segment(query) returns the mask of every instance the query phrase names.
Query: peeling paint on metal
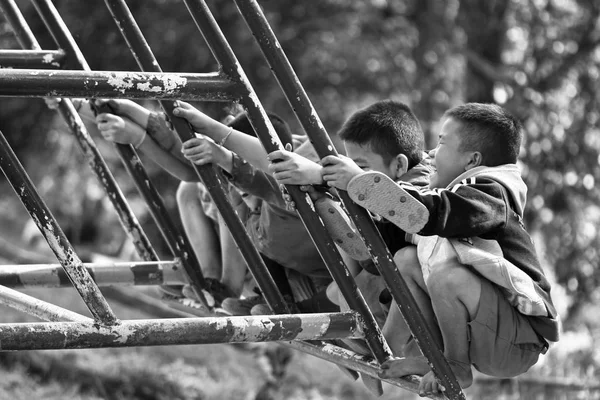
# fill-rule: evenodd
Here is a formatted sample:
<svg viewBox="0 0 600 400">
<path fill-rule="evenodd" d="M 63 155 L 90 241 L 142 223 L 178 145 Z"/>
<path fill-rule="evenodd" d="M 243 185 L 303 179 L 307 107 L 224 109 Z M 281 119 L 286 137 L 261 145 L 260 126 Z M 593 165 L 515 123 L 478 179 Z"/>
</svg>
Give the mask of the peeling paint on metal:
<svg viewBox="0 0 600 400">
<path fill-rule="evenodd" d="M 134 86 L 132 82 L 127 80 L 130 80 L 131 78 L 126 76 L 118 75 L 119 76 L 112 74 L 109 78 L 107 82 L 107 84 L 109 84 L 122 93 L 125 93 L 126 89 L 130 89 Z"/>
</svg>

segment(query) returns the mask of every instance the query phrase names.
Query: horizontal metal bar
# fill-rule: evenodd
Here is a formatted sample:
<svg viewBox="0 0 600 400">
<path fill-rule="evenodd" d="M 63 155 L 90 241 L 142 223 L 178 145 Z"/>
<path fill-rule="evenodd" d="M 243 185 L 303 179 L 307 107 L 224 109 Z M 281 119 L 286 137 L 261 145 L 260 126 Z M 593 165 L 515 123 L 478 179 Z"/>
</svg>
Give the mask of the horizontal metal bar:
<svg viewBox="0 0 600 400">
<path fill-rule="evenodd" d="M 378 378 L 379 366 L 375 361 L 346 349 L 331 344 L 323 343 L 312 343 L 295 341 L 283 343 L 292 348 L 325 360 L 330 361 L 342 366 L 370 376 Z M 418 386 L 421 380 L 416 376 L 410 375 L 402 378 L 392 379 L 380 379 L 383 381 L 410 391 L 414 393 L 418 393 Z M 446 398 L 441 394 L 429 395 L 429 398 L 434 399 L 442 400 Z"/>
<path fill-rule="evenodd" d="M 82 315 L 33 297 L 0 285 L 0 303 L 7 306 L 30 315 L 34 316 L 46 321 L 62 321 L 81 322 L 94 323 L 93 319 L 86 317 Z"/>
<path fill-rule="evenodd" d="M 180 263 L 176 261 L 165 261 L 163 262 L 131 262 L 109 263 L 84 263 L 83 265 L 99 287 L 112 286 L 167 285 L 180 285 L 186 283 Z M 60 264 L 27 264 L 23 265 L 0 265 L 0 284 L 13 288 L 21 288 L 44 287 L 48 288 L 71 287 L 72 283 Z"/>
<path fill-rule="evenodd" d="M 192 101 L 230 101 L 239 99 L 241 95 L 240 85 L 216 73 L 193 74 L 189 73 L 136 72 L 116 71 L 95 71 L 63 70 L 57 71 L 22 69 L 5 69 L 0 76 L 0 96 L 49 97 L 123 98 L 156 99 L 178 99 Z"/>
<path fill-rule="evenodd" d="M 359 337 L 358 317 L 354 312 L 337 313 L 230 317 L 192 318 L 149 320 L 134 320 L 122 321 L 117 325 L 107 327 L 92 323 L 70 322 L 34 323 L 0 324 L 0 351 L 52 349 L 71 349 L 142 346 L 250 342 L 283 341 L 299 339 L 322 339 L 346 337 Z"/>
<path fill-rule="evenodd" d="M 65 53 L 61 50 L 0 50 L 0 68 L 18 68 L 41 69 L 57 69 L 63 66 L 65 59 Z"/>
</svg>

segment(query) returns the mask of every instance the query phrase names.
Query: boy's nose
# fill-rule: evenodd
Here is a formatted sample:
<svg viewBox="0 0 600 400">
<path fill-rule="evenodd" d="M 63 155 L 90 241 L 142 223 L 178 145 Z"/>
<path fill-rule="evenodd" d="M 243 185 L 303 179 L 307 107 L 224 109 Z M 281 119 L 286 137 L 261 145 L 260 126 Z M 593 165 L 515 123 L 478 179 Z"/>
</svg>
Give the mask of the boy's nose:
<svg viewBox="0 0 600 400">
<path fill-rule="evenodd" d="M 435 149 L 436 151 L 435 147 L 434 149 L 431 149 L 428 153 L 429 157 L 434 158 L 435 158 L 435 151 L 436 153 Z"/>
</svg>

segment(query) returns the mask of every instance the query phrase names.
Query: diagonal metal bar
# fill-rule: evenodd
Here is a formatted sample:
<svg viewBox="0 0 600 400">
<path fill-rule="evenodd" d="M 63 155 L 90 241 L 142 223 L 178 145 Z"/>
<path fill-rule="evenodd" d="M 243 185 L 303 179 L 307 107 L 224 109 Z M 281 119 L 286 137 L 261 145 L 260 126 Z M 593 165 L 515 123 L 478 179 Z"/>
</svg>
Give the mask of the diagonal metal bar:
<svg viewBox="0 0 600 400">
<path fill-rule="evenodd" d="M 4 286 L 0 285 L 0 303 L 7 306 L 30 315 L 34 316 L 46 321 L 61 321 L 80 322 L 95 323 L 92 319 L 77 313 L 32 297 Z"/>
<path fill-rule="evenodd" d="M 345 206 L 362 236 L 376 265 L 398 305 L 419 346 L 431 365 L 434 372 L 446 389 L 446 395 L 453 399 L 463 399 L 464 395 L 456 378 L 441 350 L 430 333 L 425 320 L 407 286 L 397 269 L 392 256 L 367 211 L 353 202 L 345 191 L 338 191 Z M 259 45 L 285 95 L 320 157 L 331 155 L 338 155 L 336 150 L 301 84 L 256 0 L 234 0 Z M 352 305 L 344 292 L 347 302 Z"/>
<path fill-rule="evenodd" d="M 58 260 L 65 270 L 76 289 L 86 304 L 95 319 L 107 325 L 112 325 L 119 322 L 95 283 L 85 268 L 48 208 L 36 190 L 3 134 L 0 131 L 0 166 L 8 180 L 48 243 Z"/>
<path fill-rule="evenodd" d="M 341 257 L 332 238 L 328 234 L 321 220 L 314 210 L 309 196 L 305 193 L 301 192 L 297 186 L 289 185 L 285 187 L 294 201 L 299 214 L 334 279 L 337 283 L 351 307 L 359 312 L 365 323 L 365 338 L 378 361 L 383 362 L 391 357 L 391 352 L 370 310 Z M 255 93 L 230 47 L 204 1 L 200 0 L 184 0 L 197 26 L 202 33 L 212 52 L 222 67 L 225 74 L 244 85 L 247 94 L 242 98 L 242 103 L 247 110 L 252 124 L 267 152 L 273 151 L 281 148 L 281 144 Z"/>
<path fill-rule="evenodd" d="M 289 312 L 283 297 L 277 288 L 260 255 L 252 243 L 242 223 L 229 202 L 222 185 L 212 165 L 193 166 L 206 187 L 220 212 L 235 241 L 238 246 L 266 300 L 272 305 L 277 312 L 284 313 Z M 135 57 L 141 69 L 147 71 L 162 72 L 158 63 L 125 2 L 121 0 L 104 0 L 128 45 Z M 174 102 L 161 101 L 161 105 L 169 118 L 182 141 L 195 137 L 188 123 L 180 118 L 174 117 L 172 112 L 174 107 Z"/>
<path fill-rule="evenodd" d="M 62 67 L 65 59 L 65 53 L 61 50 L 0 50 L 0 68 L 18 68 L 41 69 L 56 69 Z"/>
<path fill-rule="evenodd" d="M 169 248 L 173 255 L 179 259 L 201 303 L 209 309 L 210 308 L 204 295 L 200 289 L 206 285 L 201 269 L 190 244 L 185 236 L 181 234 L 172 221 L 159 193 L 154 186 L 145 170 L 139 157 L 131 145 L 115 144 L 117 152 L 139 191 L 146 202 L 148 208 Z M 89 71 L 90 68 L 70 32 L 56 9 L 49 0 L 33 0 L 35 6 L 60 48 L 66 51 L 69 56 L 67 60 L 77 68 Z M 105 105 L 101 108 L 110 108 Z M 102 110 L 109 113 L 111 110 Z"/>
</svg>

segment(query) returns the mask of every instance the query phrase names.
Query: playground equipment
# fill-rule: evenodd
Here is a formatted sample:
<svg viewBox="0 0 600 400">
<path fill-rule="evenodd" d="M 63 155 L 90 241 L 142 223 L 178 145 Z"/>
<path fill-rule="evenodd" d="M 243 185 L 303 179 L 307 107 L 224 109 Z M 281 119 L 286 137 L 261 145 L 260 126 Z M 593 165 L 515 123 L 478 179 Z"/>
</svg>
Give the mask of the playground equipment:
<svg viewBox="0 0 600 400">
<path fill-rule="evenodd" d="M 110 284 L 190 284 L 206 310 L 210 305 L 203 293 L 206 283 L 186 237 L 175 227 L 133 147 L 129 145 L 117 145 L 116 149 L 145 201 L 173 256 L 174 261 L 160 261 L 68 97 L 157 99 L 183 142 L 195 136 L 186 122 L 173 116 L 174 100 L 236 101 L 243 105 L 267 153 L 279 149 L 281 145 L 258 98 L 205 2 L 201 0 L 183 0 L 220 67 L 215 73 L 175 73 L 162 71 L 124 0 L 106 0 L 106 5 L 143 72 L 111 71 L 92 71 L 51 0 L 31 0 L 60 50 L 42 50 L 13 0 L 1 0 L 0 6 L 24 50 L 0 50 L 0 63 L 14 68 L 0 70 L 0 96 L 63 97 L 59 108 L 116 210 L 122 224 L 144 263 L 83 264 L 36 190 L 4 136 L 0 132 L 0 167 L 55 254 L 60 265 L 0 266 L 0 302 L 48 321 L 37 323 L 0 324 L 0 350 L 60 349 L 266 341 L 289 341 L 288 346 L 377 378 L 378 365 L 390 358 L 392 354 L 373 316 L 306 193 L 293 186 L 285 187 L 296 205 L 299 214 L 333 277 L 353 312 L 314 314 L 292 314 L 227 198 L 216 173 L 210 166 L 195 167 L 231 232 L 268 304 L 276 315 L 269 316 L 187 318 L 120 321 L 98 287 Z M 420 347 L 444 387 L 447 399 L 464 399 L 463 394 L 441 351 L 434 342 L 417 307 L 368 213 L 342 192 L 341 197 Z M 338 154 L 259 6 L 255 0 L 234 0 L 263 53 L 289 102 L 320 157 Z M 72 283 L 85 302 L 93 318 L 89 318 L 12 290 L 24 286 L 61 286 Z M 364 338 L 374 358 L 358 355 L 326 341 L 331 338 Z M 417 376 L 386 381 L 416 393 L 418 384 Z"/>
</svg>

